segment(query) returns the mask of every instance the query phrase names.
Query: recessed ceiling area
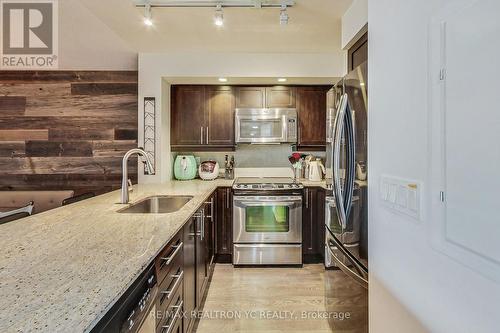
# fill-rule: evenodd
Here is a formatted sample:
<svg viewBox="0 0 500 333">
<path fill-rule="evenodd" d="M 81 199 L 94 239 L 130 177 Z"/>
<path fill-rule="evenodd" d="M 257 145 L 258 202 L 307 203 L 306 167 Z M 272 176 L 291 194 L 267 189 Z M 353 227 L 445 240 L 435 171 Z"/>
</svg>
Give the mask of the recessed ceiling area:
<svg viewBox="0 0 500 333">
<path fill-rule="evenodd" d="M 341 18 L 353 0 L 296 0 L 295 5 L 287 10 L 289 21 L 287 25 L 280 25 L 280 8 L 224 8 L 224 25 L 219 27 L 214 24 L 214 8 L 152 8 L 152 26 L 145 26 L 144 21 L 144 8 L 136 8 L 132 0 L 80 0 L 90 11 L 135 50 L 140 53 L 160 53 L 173 51 L 238 52 L 287 53 L 335 53 L 341 51 Z"/>
</svg>

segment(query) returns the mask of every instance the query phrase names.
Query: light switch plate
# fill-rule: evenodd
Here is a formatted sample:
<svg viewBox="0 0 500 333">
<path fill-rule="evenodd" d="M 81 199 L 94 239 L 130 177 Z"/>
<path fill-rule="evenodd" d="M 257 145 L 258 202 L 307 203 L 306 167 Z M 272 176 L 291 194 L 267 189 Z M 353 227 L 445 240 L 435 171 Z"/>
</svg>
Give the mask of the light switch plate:
<svg viewBox="0 0 500 333">
<path fill-rule="evenodd" d="M 419 181 L 405 179 L 392 176 L 382 175 L 380 182 L 380 199 L 384 205 L 384 206 L 397 213 L 403 214 L 412 218 L 418 221 L 421 219 L 421 200 L 422 186 Z"/>
</svg>

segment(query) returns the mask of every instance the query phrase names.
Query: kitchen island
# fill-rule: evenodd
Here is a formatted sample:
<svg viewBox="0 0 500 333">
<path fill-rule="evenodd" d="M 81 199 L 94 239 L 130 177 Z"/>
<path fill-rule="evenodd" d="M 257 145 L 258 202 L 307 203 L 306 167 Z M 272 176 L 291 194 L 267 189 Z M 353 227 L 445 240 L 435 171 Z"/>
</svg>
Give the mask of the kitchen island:
<svg viewBox="0 0 500 333">
<path fill-rule="evenodd" d="M 220 179 L 213 181 L 173 181 L 156 185 L 135 185 L 130 195 L 130 203 L 155 195 L 188 195 L 194 197 L 177 212 L 166 214 L 125 214 L 116 212 L 126 206 L 119 203 L 121 191 L 115 191 L 71 205 L 52 210 L 0 226 L 0 239 L 2 254 L 0 258 L 0 296 L 3 301 L 0 310 L 0 332 L 87 332 L 91 330 L 198 209 L 217 187 L 230 187 L 233 181 Z"/>
</svg>

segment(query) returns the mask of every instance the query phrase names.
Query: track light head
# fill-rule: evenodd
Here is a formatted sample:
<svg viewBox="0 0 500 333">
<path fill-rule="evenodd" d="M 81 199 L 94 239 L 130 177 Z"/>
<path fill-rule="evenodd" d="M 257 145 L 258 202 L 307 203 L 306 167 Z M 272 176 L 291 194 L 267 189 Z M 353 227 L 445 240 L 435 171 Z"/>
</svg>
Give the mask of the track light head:
<svg viewBox="0 0 500 333">
<path fill-rule="evenodd" d="M 144 24 L 147 26 L 151 26 L 153 25 L 152 16 L 152 11 L 150 3 L 145 5 L 144 20 Z"/>
<path fill-rule="evenodd" d="M 287 6 L 286 4 L 282 4 L 281 6 L 280 15 L 280 25 L 287 25 L 289 20 L 289 16 L 287 12 Z"/>
<path fill-rule="evenodd" d="M 219 27 L 223 26 L 224 25 L 224 21 L 222 5 L 220 4 L 218 4 L 214 15 L 214 24 Z"/>
</svg>

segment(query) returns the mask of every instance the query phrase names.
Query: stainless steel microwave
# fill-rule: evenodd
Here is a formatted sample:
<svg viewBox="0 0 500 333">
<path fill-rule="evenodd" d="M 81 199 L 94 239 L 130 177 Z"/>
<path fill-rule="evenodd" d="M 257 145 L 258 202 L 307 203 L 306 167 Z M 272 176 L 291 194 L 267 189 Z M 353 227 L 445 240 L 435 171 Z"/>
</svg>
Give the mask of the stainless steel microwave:
<svg viewBox="0 0 500 333">
<path fill-rule="evenodd" d="M 236 109 L 235 116 L 235 139 L 236 143 L 266 144 L 287 143 L 297 143 L 297 110 L 290 108 L 258 108 L 254 109 Z"/>
</svg>

